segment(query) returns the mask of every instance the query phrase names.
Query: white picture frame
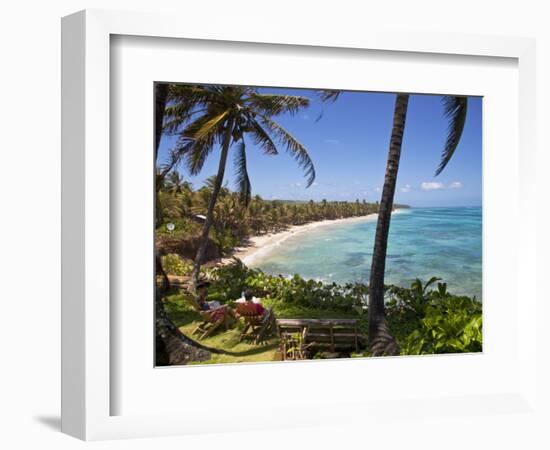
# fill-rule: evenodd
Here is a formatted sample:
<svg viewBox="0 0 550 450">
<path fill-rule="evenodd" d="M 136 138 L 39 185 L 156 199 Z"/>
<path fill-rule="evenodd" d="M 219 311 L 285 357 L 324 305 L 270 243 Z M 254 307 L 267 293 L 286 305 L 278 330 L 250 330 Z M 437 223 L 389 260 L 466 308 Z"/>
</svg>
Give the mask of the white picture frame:
<svg viewBox="0 0 550 450">
<path fill-rule="evenodd" d="M 283 33 L 271 27 L 235 27 L 220 20 L 215 27 L 206 27 L 198 21 L 181 21 L 169 15 L 87 10 L 64 18 L 62 24 L 62 124 L 62 210 L 62 431 L 85 440 L 157 436 L 227 430 L 228 431 L 322 424 L 356 424 L 371 420 L 400 424 L 407 417 L 438 418 L 479 416 L 495 430 L 512 417 L 535 424 L 542 419 L 542 406 L 537 403 L 537 353 L 535 349 L 537 298 L 536 286 L 525 282 L 536 269 L 536 236 L 530 230 L 535 228 L 533 184 L 529 176 L 535 166 L 535 44 L 532 39 L 427 33 L 398 33 L 381 30 L 355 30 L 331 36 L 313 27 L 306 33 L 291 29 Z M 513 210 L 523 218 L 515 222 L 516 234 L 511 238 L 517 255 L 517 265 L 509 268 L 517 284 L 522 286 L 522 308 L 503 320 L 513 320 L 512 361 L 518 369 L 491 392 L 456 389 L 445 391 L 445 386 L 434 387 L 433 396 L 427 390 L 408 396 L 401 392 L 392 396 L 338 400 L 329 396 L 314 403 L 306 394 L 302 405 L 266 404 L 260 411 L 243 421 L 236 417 L 224 423 L 215 415 L 206 422 L 183 411 L 139 411 L 113 414 L 115 391 L 123 387 L 113 379 L 113 338 L 118 332 L 113 319 L 111 273 L 112 240 L 111 187 L 116 184 L 117 173 L 112 173 L 110 149 L 113 137 L 110 130 L 112 39 L 115 35 L 234 43 L 238 45 L 280 45 L 278 52 L 291 51 L 292 47 L 337 53 L 352 49 L 407 54 L 411 60 L 440 55 L 508 59 L 517 62 L 518 89 L 517 104 L 518 144 L 511 142 L 519 159 L 519 172 L 508 191 L 517 202 Z M 245 365 L 229 371 L 241 377 L 244 370 L 259 376 L 269 370 L 286 371 L 298 378 L 312 372 L 313 363 L 288 366 Z M 346 370 L 354 380 L 366 366 L 360 361 L 320 362 L 327 377 Z M 418 364 L 388 358 L 368 361 L 370 370 L 422 371 Z M 200 377 L 209 381 L 215 368 L 163 369 L 164 381 L 175 377 L 195 379 L 201 370 Z M 432 359 L 431 365 L 454 364 L 452 360 Z M 467 364 L 472 355 L 465 355 L 457 365 Z M 515 292 L 511 307 L 517 307 L 519 293 Z M 270 413 L 272 418 L 267 426 L 265 419 Z"/>
</svg>

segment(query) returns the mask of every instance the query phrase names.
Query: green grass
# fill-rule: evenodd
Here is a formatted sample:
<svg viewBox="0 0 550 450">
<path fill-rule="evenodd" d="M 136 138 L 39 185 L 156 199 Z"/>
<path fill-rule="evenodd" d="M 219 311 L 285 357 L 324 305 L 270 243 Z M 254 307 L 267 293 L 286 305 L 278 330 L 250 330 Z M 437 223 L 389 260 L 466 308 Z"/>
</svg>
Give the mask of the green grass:
<svg viewBox="0 0 550 450">
<path fill-rule="evenodd" d="M 213 348 L 225 350 L 228 354 L 213 354 L 210 360 L 199 364 L 233 363 L 274 361 L 276 353 L 279 347 L 277 338 L 273 337 L 267 343 L 256 345 L 246 342 L 239 342 L 241 330 L 238 328 L 234 328 L 227 331 L 220 331 L 211 336 L 199 341 L 203 344 Z M 179 328 L 184 334 L 190 335 L 196 324 Z"/>
<path fill-rule="evenodd" d="M 237 326 L 227 331 L 220 330 L 213 335 L 199 341 L 202 345 L 226 351 L 226 354 L 212 354 L 212 358 L 208 361 L 200 364 L 231 363 L 250 362 L 273 361 L 278 347 L 278 339 L 274 337 L 264 344 L 256 345 L 246 342 L 239 342 L 240 335 L 243 327 L 240 321 Z M 196 339 L 196 336 L 192 336 L 192 332 L 202 321 L 199 314 L 194 310 L 184 295 L 178 294 L 167 296 L 165 304 L 165 308 L 169 316 L 176 325 L 185 335 Z"/>
<path fill-rule="evenodd" d="M 274 336 L 265 343 L 258 345 L 247 342 L 239 342 L 239 338 L 243 328 L 243 324 L 240 320 L 235 327 L 226 331 L 221 330 L 206 338 L 199 341 L 202 345 L 226 351 L 226 354 L 213 354 L 210 360 L 199 364 L 259 362 L 274 361 L 279 347 L 278 338 Z M 197 339 L 192 334 L 193 330 L 202 322 L 200 316 L 192 307 L 184 295 L 177 293 L 166 297 L 165 308 L 169 316 L 176 325 L 185 335 Z M 265 300 L 264 307 L 272 306 L 277 318 L 291 318 L 334 319 L 359 318 L 363 323 L 363 317 L 355 313 L 345 313 L 326 310 L 309 309 L 296 305 L 291 305 Z"/>
</svg>

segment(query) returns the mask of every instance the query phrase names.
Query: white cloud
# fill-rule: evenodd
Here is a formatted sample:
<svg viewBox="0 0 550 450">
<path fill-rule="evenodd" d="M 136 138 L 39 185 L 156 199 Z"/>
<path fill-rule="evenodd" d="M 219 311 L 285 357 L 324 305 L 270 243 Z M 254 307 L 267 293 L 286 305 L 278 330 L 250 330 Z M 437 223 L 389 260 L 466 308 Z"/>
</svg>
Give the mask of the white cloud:
<svg viewBox="0 0 550 450">
<path fill-rule="evenodd" d="M 421 189 L 425 191 L 438 190 L 444 189 L 445 187 L 443 183 L 439 182 L 422 182 L 421 185 Z"/>
<path fill-rule="evenodd" d="M 400 188 L 400 190 L 403 194 L 404 193 L 410 192 L 411 188 L 411 185 L 410 184 L 406 184 L 406 185 Z"/>
<path fill-rule="evenodd" d="M 440 182 L 422 182 L 421 185 L 421 189 L 425 191 L 439 190 L 448 189 L 459 189 L 463 187 L 463 186 L 462 182 L 458 181 L 454 181 L 446 185 Z"/>
<path fill-rule="evenodd" d="M 291 187 L 293 188 L 300 187 L 303 185 L 299 182 L 295 182 L 297 183 L 291 183 L 290 186 Z"/>
<path fill-rule="evenodd" d="M 341 142 L 337 139 L 325 139 L 324 142 L 330 144 L 338 145 Z"/>
<path fill-rule="evenodd" d="M 381 192 L 381 188 L 379 187 L 377 187 L 375 188 L 376 192 Z"/>
<path fill-rule="evenodd" d="M 448 187 L 450 189 L 458 189 L 463 187 L 463 185 L 460 181 L 457 181 L 450 183 Z"/>
</svg>

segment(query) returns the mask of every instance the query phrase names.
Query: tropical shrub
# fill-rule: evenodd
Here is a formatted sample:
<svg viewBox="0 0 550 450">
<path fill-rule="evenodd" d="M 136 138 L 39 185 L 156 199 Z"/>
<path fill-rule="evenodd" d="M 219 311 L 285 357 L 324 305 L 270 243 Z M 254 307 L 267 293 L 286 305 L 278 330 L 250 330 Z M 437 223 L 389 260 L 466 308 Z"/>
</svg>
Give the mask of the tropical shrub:
<svg viewBox="0 0 550 450">
<path fill-rule="evenodd" d="M 183 218 L 165 218 L 160 226 L 156 230 L 156 236 L 157 238 L 165 236 L 174 239 L 184 239 L 189 238 L 190 235 L 196 234 L 200 232 L 200 225 Z M 168 228 L 168 224 L 173 224 L 174 228 L 171 232 Z"/>
<path fill-rule="evenodd" d="M 192 270 L 193 266 L 191 262 L 185 260 L 177 254 L 171 253 L 162 257 L 162 265 L 166 273 L 173 275 L 181 276 L 185 276 L 190 274 Z"/>
<path fill-rule="evenodd" d="M 214 237 L 214 241 L 222 255 L 226 255 L 230 253 L 233 249 L 239 245 L 242 239 L 241 237 L 235 235 L 231 229 L 219 228 L 215 228 L 211 233 Z"/>
<path fill-rule="evenodd" d="M 430 302 L 425 308 L 423 317 L 419 321 L 418 327 L 411 332 L 401 343 L 403 354 L 416 355 L 422 354 L 476 352 L 482 351 L 482 308 L 480 303 L 467 297 L 458 297 L 449 295 L 440 298 L 435 290 L 435 295 L 430 295 Z"/>
<path fill-rule="evenodd" d="M 410 288 L 402 288 L 398 286 L 391 285 L 386 287 L 386 298 L 390 301 L 386 301 L 386 303 L 389 307 L 396 306 L 403 309 L 408 309 L 415 312 L 418 315 L 423 315 L 427 306 L 429 305 L 431 296 L 433 291 L 429 290 L 430 286 L 434 283 L 440 280 L 440 278 L 433 277 L 424 284 L 418 278 L 412 283 Z M 446 292 L 446 284 L 442 283 L 439 283 L 438 292 L 441 291 Z"/>
<path fill-rule="evenodd" d="M 448 293 L 446 284 L 435 277 L 424 283 L 418 279 L 413 282 L 409 288 L 390 285 L 386 287 L 386 319 L 401 348 L 401 354 L 413 355 L 441 353 L 478 352 L 482 350 L 482 304 L 472 298 L 457 296 Z M 346 317 L 358 317 L 361 331 L 367 333 L 367 301 L 368 287 L 360 283 L 336 284 L 304 279 L 298 275 L 288 278 L 266 274 L 260 270 L 247 268 L 240 260 L 234 259 L 231 264 L 204 270 L 204 275 L 212 281 L 209 291 L 209 298 L 225 303 L 235 300 L 241 296 L 244 289 L 248 287 L 254 290 L 256 296 L 261 297 L 266 306 L 273 306 L 276 313 L 298 313 L 304 317 L 323 317 L 324 313 L 332 317 L 342 314 Z M 364 352 L 354 356 L 368 356 Z"/>
<path fill-rule="evenodd" d="M 233 259 L 233 261 L 229 264 L 210 269 L 203 268 L 204 276 L 211 281 L 211 285 L 209 289 L 209 299 L 216 300 L 222 303 L 233 301 L 241 297 L 242 293 L 246 286 L 246 280 L 250 271 L 239 259 Z"/>
<path fill-rule="evenodd" d="M 329 284 L 313 280 L 306 280 L 298 275 L 288 278 L 266 274 L 260 270 L 247 268 L 240 260 L 234 259 L 232 263 L 217 268 L 205 270 L 207 275 L 213 282 L 209 290 L 209 297 L 224 303 L 239 298 L 246 287 L 254 290 L 256 296 L 266 299 L 270 304 L 279 303 L 323 310 L 363 313 L 365 306 L 367 289 L 365 285 L 352 283 L 341 285 L 335 283 Z"/>
</svg>

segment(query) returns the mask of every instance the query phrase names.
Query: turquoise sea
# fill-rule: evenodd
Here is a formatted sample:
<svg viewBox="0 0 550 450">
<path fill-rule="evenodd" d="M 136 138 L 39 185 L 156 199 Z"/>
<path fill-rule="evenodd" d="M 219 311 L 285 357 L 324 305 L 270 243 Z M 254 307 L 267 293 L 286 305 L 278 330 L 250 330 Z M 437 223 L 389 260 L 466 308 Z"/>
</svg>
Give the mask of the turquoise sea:
<svg viewBox="0 0 550 450">
<path fill-rule="evenodd" d="M 394 213 L 391 221 L 386 271 L 386 283 L 408 287 L 415 278 L 426 280 L 433 276 L 441 277 L 452 294 L 482 297 L 482 213 L 480 207 L 458 207 L 454 208 L 419 208 L 403 209 Z M 334 223 L 296 234 L 274 246 L 270 252 L 261 252 L 247 263 L 252 267 L 259 268 L 268 273 L 287 276 L 297 273 L 304 277 L 329 282 L 363 282 L 368 283 L 376 223 L 376 218 L 370 218 L 362 221 Z"/>
</svg>

